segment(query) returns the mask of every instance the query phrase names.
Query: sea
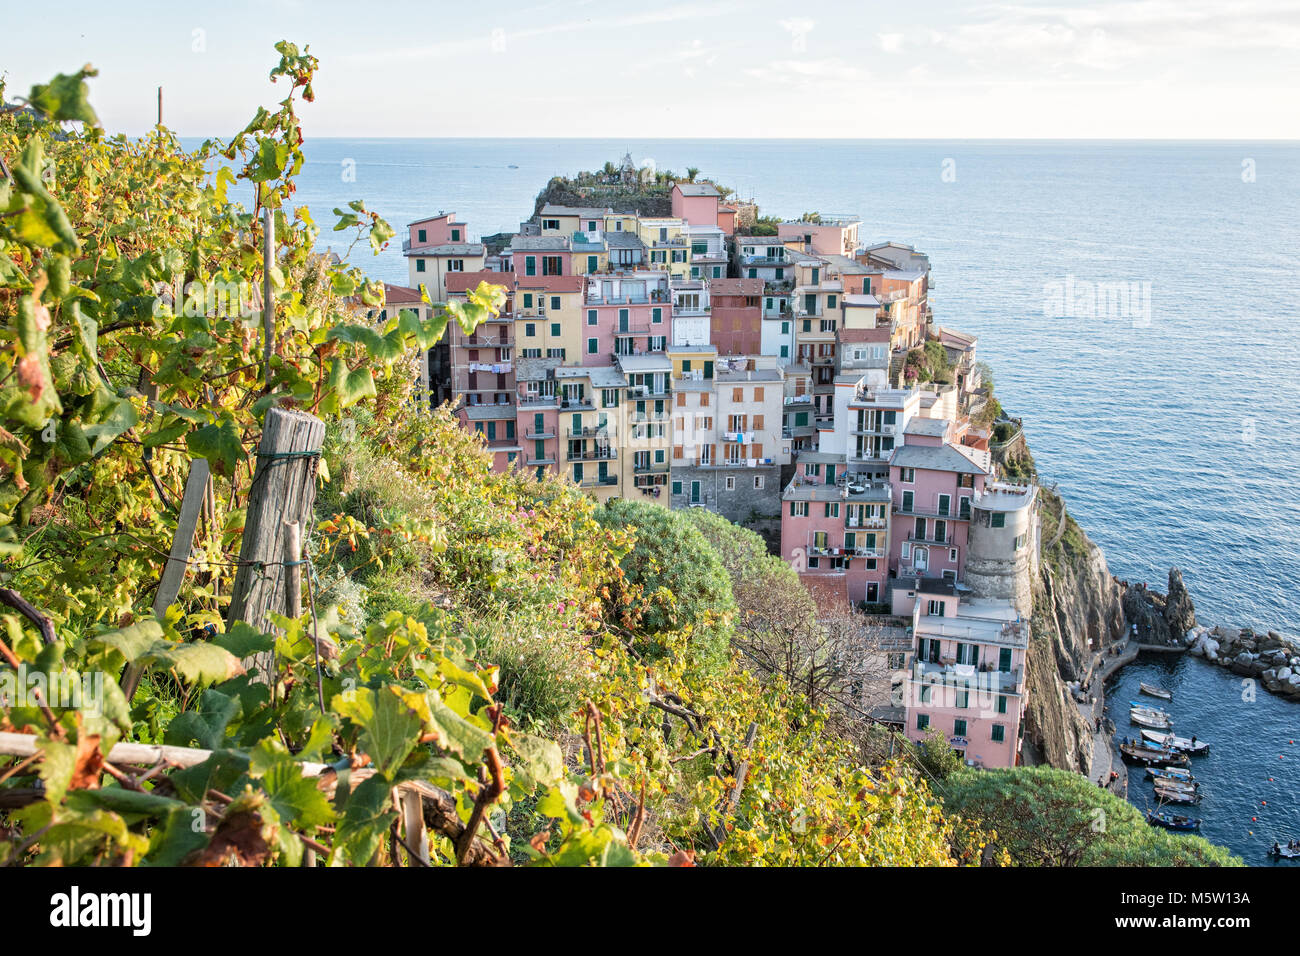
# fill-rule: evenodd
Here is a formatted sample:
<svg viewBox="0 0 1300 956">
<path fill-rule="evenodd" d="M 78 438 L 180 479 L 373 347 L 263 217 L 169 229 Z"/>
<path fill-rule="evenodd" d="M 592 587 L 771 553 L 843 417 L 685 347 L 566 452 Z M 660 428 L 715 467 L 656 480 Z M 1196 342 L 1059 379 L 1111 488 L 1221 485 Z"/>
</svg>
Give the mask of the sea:
<svg viewBox="0 0 1300 956">
<path fill-rule="evenodd" d="M 997 394 L 1008 413 L 1021 417 L 1043 481 L 1057 484 L 1075 518 L 1104 550 L 1112 573 L 1163 590 L 1169 567 L 1181 568 L 1201 622 L 1300 631 L 1300 142 L 1192 141 L 309 139 L 295 203 L 309 205 L 322 231 L 321 246 L 345 251 L 330 211 L 358 198 L 397 227 L 440 211 L 455 211 L 474 237 L 517 229 L 548 179 L 632 157 L 635 163 L 683 173 L 687 167 L 758 202 L 763 215 L 852 214 L 863 220 L 861 240 L 910 243 L 931 257 L 935 321 L 978 336 L 978 356 L 993 367 Z M 1203 834 L 1260 865 L 1271 842 L 1300 834 L 1300 707 L 1262 691 L 1245 703 L 1240 678 L 1189 657 L 1138 662 L 1122 673 L 1110 703 L 1121 710 L 1145 678 L 1173 688 L 1177 731 L 1211 741 L 1213 751 L 1193 768 L 1204 779 Z M 354 251 L 351 259 L 379 279 L 409 283 L 398 240 L 376 257 Z M 1152 797 L 1135 772 L 1129 798 L 1140 807 Z"/>
</svg>

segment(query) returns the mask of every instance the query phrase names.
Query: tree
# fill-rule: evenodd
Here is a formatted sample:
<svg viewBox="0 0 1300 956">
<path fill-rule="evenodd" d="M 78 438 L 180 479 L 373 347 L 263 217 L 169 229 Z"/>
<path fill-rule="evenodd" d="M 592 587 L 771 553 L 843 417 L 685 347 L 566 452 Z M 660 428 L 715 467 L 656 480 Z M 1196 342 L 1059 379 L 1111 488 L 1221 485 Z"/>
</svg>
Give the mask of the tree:
<svg viewBox="0 0 1300 956">
<path fill-rule="evenodd" d="M 704 536 L 679 512 L 645 502 L 620 499 L 610 501 L 596 515 L 607 527 L 630 531 L 636 544 L 621 562 L 628 582 L 640 591 L 634 598 L 639 616 L 639 630 L 647 636 L 643 649 L 652 659 L 665 653 L 657 633 L 690 630 L 692 649 L 702 654 L 703 660 L 720 661 L 725 658 L 728 641 L 728 626 L 737 609 L 728 575 Z"/>
<path fill-rule="evenodd" d="M 1045 767 L 1021 767 L 1001 770 L 962 770 L 945 776 L 942 785 L 943 804 L 950 812 L 978 822 L 984 830 L 996 832 L 995 845 L 1007 851 L 1013 864 L 1023 866 L 1149 866 L 1238 865 L 1242 862 L 1223 849 L 1197 836 L 1170 833 L 1150 826 L 1134 806 L 1076 773 Z"/>
<path fill-rule="evenodd" d="M 694 183 L 700 169 L 696 167 L 687 167 L 686 171 L 688 183 Z"/>
<path fill-rule="evenodd" d="M 889 668 L 882 647 L 883 630 L 850 608 L 820 608 L 792 568 L 782 559 L 769 553 L 758 534 L 704 509 L 690 509 L 684 516 L 705 536 L 727 571 L 738 608 L 733 643 L 766 673 L 778 675 L 795 691 L 803 694 L 812 708 L 830 704 L 837 709 L 847 708 L 854 721 L 859 721 L 861 705 L 889 702 Z"/>
</svg>

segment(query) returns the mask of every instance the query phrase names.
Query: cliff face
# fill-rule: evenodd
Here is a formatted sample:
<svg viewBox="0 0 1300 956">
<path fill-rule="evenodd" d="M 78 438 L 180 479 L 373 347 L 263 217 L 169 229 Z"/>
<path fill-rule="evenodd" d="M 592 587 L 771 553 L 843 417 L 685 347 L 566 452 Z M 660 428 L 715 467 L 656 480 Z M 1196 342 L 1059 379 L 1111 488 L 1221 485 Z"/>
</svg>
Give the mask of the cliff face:
<svg viewBox="0 0 1300 956">
<path fill-rule="evenodd" d="M 1058 768 L 1087 772 L 1092 750 L 1091 729 L 1080 715 L 1066 685 L 1086 676 L 1093 653 L 1123 637 L 1125 628 L 1121 588 L 1109 571 L 1103 553 L 1086 535 L 1064 508 L 1061 497 L 1042 488 L 1042 559 L 1033 590 L 1032 640 L 1028 655 L 1027 684 L 1029 697 L 1025 725 L 1025 761 L 1046 763 Z"/>
</svg>

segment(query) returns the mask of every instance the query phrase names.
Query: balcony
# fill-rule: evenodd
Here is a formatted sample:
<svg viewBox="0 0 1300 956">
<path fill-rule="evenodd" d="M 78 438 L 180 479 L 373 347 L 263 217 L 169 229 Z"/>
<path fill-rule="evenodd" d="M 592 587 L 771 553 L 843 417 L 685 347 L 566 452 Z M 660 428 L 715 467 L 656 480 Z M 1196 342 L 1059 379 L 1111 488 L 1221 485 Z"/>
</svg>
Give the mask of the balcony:
<svg viewBox="0 0 1300 956">
<path fill-rule="evenodd" d="M 913 659 L 911 667 L 911 679 L 925 686 L 935 686 L 947 689 L 1001 694 L 1006 693 L 1018 693 L 1022 686 L 1023 673 L 1021 667 L 1006 671 L 997 670 L 987 663 L 980 665 L 930 662 Z M 971 701 L 972 709 L 976 708 L 977 702 Z"/>
<path fill-rule="evenodd" d="M 618 484 L 620 478 L 616 475 L 609 475 L 603 476 L 596 475 L 592 476 L 584 476 L 578 485 L 583 488 L 590 488 L 614 486 Z"/>
<path fill-rule="evenodd" d="M 969 512 L 964 513 L 958 513 L 951 508 L 947 511 L 939 510 L 937 506 L 929 507 L 920 507 L 915 504 L 910 508 L 901 503 L 893 507 L 893 514 L 911 517 L 921 517 L 949 521 L 967 521 L 971 518 Z"/>
<path fill-rule="evenodd" d="M 637 474 L 667 474 L 670 469 L 669 462 L 634 462 L 633 470 Z"/>
<path fill-rule="evenodd" d="M 645 295 L 619 294 L 621 295 L 598 295 L 594 296 L 588 295 L 584 302 L 588 305 L 646 305 L 652 302 L 661 303 L 665 300 L 661 297 L 653 297 Z"/>
<path fill-rule="evenodd" d="M 633 424 L 649 422 L 661 422 L 670 419 L 670 410 L 666 408 L 661 411 L 631 412 L 628 415 L 628 421 Z"/>
<path fill-rule="evenodd" d="M 671 396 L 671 390 L 668 384 L 661 385 L 658 390 L 654 390 L 656 386 L 648 385 L 629 385 L 628 390 L 628 394 L 630 398 L 666 398 Z"/>
<path fill-rule="evenodd" d="M 912 532 L 907 535 L 906 540 L 915 545 L 921 545 L 951 547 L 954 543 L 951 536 L 946 536 L 942 539 L 919 536 Z"/>
<path fill-rule="evenodd" d="M 594 410 L 594 397 L 568 397 L 560 399 L 560 405 L 562 409 L 569 410 Z"/>
<path fill-rule="evenodd" d="M 846 517 L 845 527 L 849 529 L 878 530 L 886 530 L 888 526 L 888 520 L 883 517 L 864 517 L 860 518 L 852 516 Z"/>
<path fill-rule="evenodd" d="M 548 427 L 541 430 L 529 429 L 525 429 L 525 438 L 532 440 L 537 440 L 554 439 L 556 436 L 556 430 L 552 427 Z"/>
<path fill-rule="evenodd" d="M 606 447 L 598 447 L 591 449 L 584 449 L 580 451 L 568 450 L 567 461 L 603 461 L 616 460 L 618 455 L 617 449 Z"/>
<path fill-rule="evenodd" d="M 557 459 L 552 455 L 542 457 L 526 456 L 525 460 L 527 465 L 531 467 L 540 466 L 547 466 L 557 464 Z"/>
<path fill-rule="evenodd" d="M 518 405 L 521 407 L 555 407 L 558 403 L 558 398 L 554 395 L 529 395 L 525 394 L 518 398 Z"/>
</svg>

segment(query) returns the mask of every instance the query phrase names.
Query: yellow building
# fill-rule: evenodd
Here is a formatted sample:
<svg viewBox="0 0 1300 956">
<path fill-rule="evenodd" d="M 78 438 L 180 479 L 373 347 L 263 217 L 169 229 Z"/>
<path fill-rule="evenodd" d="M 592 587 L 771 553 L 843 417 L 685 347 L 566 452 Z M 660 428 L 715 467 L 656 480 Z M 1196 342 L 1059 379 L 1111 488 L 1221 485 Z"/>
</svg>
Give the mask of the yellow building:
<svg viewBox="0 0 1300 956">
<path fill-rule="evenodd" d="M 637 222 L 638 235 L 648 251 L 649 264 L 652 269 L 667 271 L 675 278 L 687 278 L 690 273 L 690 240 L 683 221 L 678 218 L 639 218 Z"/>
<path fill-rule="evenodd" d="M 585 279 L 581 276 L 523 276 L 516 273 L 517 289 L 515 296 L 516 315 L 515 340 L 519 358 L 558 358 L 565 364 L 578 364 L 582 362 L 581 339 L 581 319 Z"/>
</svg>

